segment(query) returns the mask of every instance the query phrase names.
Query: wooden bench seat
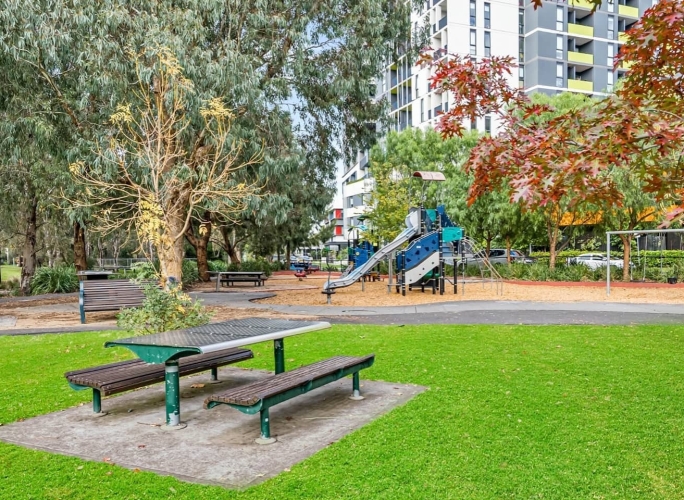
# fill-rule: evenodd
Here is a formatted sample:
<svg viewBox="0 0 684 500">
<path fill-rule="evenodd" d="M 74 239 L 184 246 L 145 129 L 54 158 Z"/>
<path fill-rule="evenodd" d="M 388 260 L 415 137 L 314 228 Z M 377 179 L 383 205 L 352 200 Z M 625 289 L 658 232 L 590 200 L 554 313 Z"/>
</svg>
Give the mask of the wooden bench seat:
<svg viewBox="0 0 684 500">
<path fill-rule="evenodd" d="M 140 359 L 136 359 L 67 372 L 65 376 L 71 387 L 77 390 L 93 389 L 93 411 L 101 414 L 101 397 L 151 385 L 165 380 L 165 364 L 148 364 Z M 252 350 L 239 348 L 233 348 L 209 353 L 179 358 L 179 372 L 180 376 L 188 375 L 204 371 L 211 370 L 212 380 L 217 380 L 217 368 L 223 366 L 253 358 Z"/>
<path fill-rule="evenodd" d="M 119 310 L 123 308 L 141 306 L 145 298 L 141 284 L 128 280 L 97 280 L 93 281 L 81 281 L 79 292 L 79 304 L 81 323 L 86 323 L 85 312 L 108 311 Z"/>
<path fill-rule="evenodd" d="M 260 411 L 261 425 L 261 435 L 257 442 L 263 444 L 271 443 L 275 441 L 270 435 L 269 411 L 270 407 L 352 374 L 353 378 L 353 390 L 351 399 L 364 399 L 360 396 L 359 383 L 359 371 L 370 366 L 374 363 L 374 353 L 363 357 L 343 356 L 335 357 L 272 376 L 260 381 L 234 388 L 226 392 L 211 396 L 204 401 L 205 407 L 209 409 L 220 404 L 226 404 L 246 414 L 253 414 Z"/>
</svg>

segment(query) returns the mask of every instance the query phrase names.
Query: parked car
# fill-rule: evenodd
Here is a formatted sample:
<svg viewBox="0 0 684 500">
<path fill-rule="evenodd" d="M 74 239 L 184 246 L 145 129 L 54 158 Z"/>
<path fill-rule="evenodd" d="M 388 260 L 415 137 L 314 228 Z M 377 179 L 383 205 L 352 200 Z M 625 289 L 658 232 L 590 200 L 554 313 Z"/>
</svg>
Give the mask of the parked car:
<svg viewBox="0 0 684 500">
<path fill-rule="evenodd" d="M 489 253 L 489 262 L 492 264 L 507 264 L 508 262 L 506 249 L 491 249 Z M 536 259 L 529 257 L 517 250 L 512 249 L 510 252 L 511 259 L 511 263 L 530 264 L 536 262 Z M 473 255 L 472 258 L 466 258 L 467 265 L 476 265 L 480 267 L 484 265 L 485 257 L 485 251 L 483 250 Z"/>
<path fill-rule="evenodd" d="M 599 253 L 586 253 L 573 258 L 568 258 L 567 260 L 568 264 L 575 265 L 584 265 L 593 270 L 604 267 L 608 264 L 607 256 Z M 623 268 L 623 259 L 611 259 L 609 265 L 619 268 Z"/>
</svg>

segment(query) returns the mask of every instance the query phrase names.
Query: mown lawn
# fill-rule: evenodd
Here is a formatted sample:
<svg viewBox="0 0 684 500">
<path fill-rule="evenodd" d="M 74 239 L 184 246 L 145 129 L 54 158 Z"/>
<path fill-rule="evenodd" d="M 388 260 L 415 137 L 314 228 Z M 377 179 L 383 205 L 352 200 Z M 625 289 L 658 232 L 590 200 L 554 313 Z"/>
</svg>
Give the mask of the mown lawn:
<svg viewBox="0 0 684 500">
<path fill-rule="evenodd" d="M 9 281 L 13 279 L 19 279 L 21 274 L 21 268 L 17 266 L 11 265 L 0 265 L 0 281 L 4 282 Z"/>
<path fill-rule="evenodd" d="M 17 499 L 37 498 L 92 499 L 239 499 L 320 498 L 403 499 L 407 498 L 514 499 L 678 499 L 684 497 L 684 366 L 682 353 L 684 327 L 646 326 L 622 327 L 424 326 L 413 327 L 341 326 L 291 339 L 286 345 L 290 367 L 340 353 L 357 354 L 376 353 L 376 366 L 364 372 L 366 378 L 429 386 L 429 390 L 408 403 L 323 450 L 280 476 L 242 492 L 215 487 L 184 483 L 176 479 L 0 444 L 0 498 Z M 89 394 L 71 391 L 61 376 L 66 370 L 128 357 L 126 350 L 102 349 L 102 343 L 120 333 L 86 333 L 80 334 L 0 338 L 0 422 L 5 423 L 64 408 L 89 399 Z M 263 368 L 272 367 L 272 346 L 257 345 L 255 359 L 244 365 Z"/>
</svg>

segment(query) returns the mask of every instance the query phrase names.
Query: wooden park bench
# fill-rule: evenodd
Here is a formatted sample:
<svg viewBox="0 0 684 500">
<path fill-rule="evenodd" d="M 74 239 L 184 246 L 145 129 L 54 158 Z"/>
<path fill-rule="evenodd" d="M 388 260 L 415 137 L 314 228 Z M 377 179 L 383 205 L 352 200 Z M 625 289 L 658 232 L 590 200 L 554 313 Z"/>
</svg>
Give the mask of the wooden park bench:
<svg viewBox="0 0 684 500">
<path fill-rule="evenodd" d="M 81 323 L 86 323 L 85 312 L 108 311 L 118 310 L 128 307 L 136 307 L 141 306 L 145 298 L 141 284 L 127 280 L 96 280 L 94 281 L 81 281 L 79 292 L 79 306 Z"/>
<path fill-rule="evenodd" d="M 73 390 L 93 389 L 93 411 L 97 414 L 101 413 L 101 397 L 126 391 L 165 381 L 165 364 L 148 364 L 139 359 L 135 359 L 73 371 L 64 374 Z M 217 369 L 222 366 L 253 358 L 253 354 L 251 350 L 240 348 L 232 348 L 214 352 L 179 358 L 179 375 L 182 376 L 210 370 L 212 382 L 217 380 Z"/>
<path fill-rule="evenodd" d="M 275 405 L 337 380 L 353 373 L 353 391 L 351 399 L 362 399 L 359 388 L 359 370 L 370 367 L 374 362 L 374 354 L 362 357 L 338 356 L 276 375 L 246 385 L 234 388 L 226 392 L 211 396 L 204 401 L 205 407 L 209 409 L 220 404 L 226 404 L 246 414 L 254 414 L 260 411 L 261 427 L 261 435 L 257 442 L 261 444 L 268 444 L 276 441 L 270 435 L 269 408 Z"/>
<path fill-rule="evenodd" d="M 240 272 L 228 271 L 226 272 L 223 271 L 219 272 L 213 272 L 209 274 L 216 274 L 217 277 L 216 289 L 218 292 L 221 284 L 226 284 L 226 286 L 231 286 L 238 282 L 249 282 L 254 283 L 255 286 L 263 286 L 268 278 L 266 277 L 264 272 L 260 271 L 238 271 Z"/>
</svg>

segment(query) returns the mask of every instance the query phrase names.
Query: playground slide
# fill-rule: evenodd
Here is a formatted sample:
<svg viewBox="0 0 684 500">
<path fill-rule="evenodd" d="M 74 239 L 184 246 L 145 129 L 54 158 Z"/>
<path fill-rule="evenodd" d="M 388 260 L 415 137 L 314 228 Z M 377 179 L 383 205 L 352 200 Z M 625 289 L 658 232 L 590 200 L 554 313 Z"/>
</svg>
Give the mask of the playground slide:
<svg viewBox="0 0 684 500">
<path fill-rule="evenodd" d="M 434 252 L 414 267 L 405 271 L 405 281 L 407 285 L 414 284 L 418 282 L 427 274 L 435 268 L 439 266 L 439 252 Z"/>
<path fill-rule="evenodd" d="M 354 283 L 379 263 L 392 252 L 398 249 L 420 231 L 420 211 L 416 210 L 408 215 L 405 220 L 407 228 L 403 231 L 390 243 L 377 251 L 366 263 L 359 267 L 354 269 L 345 277 L 329 281 L 324 285 L 324 289 L 331 289 L 347 287 Z"/>
</svg>

